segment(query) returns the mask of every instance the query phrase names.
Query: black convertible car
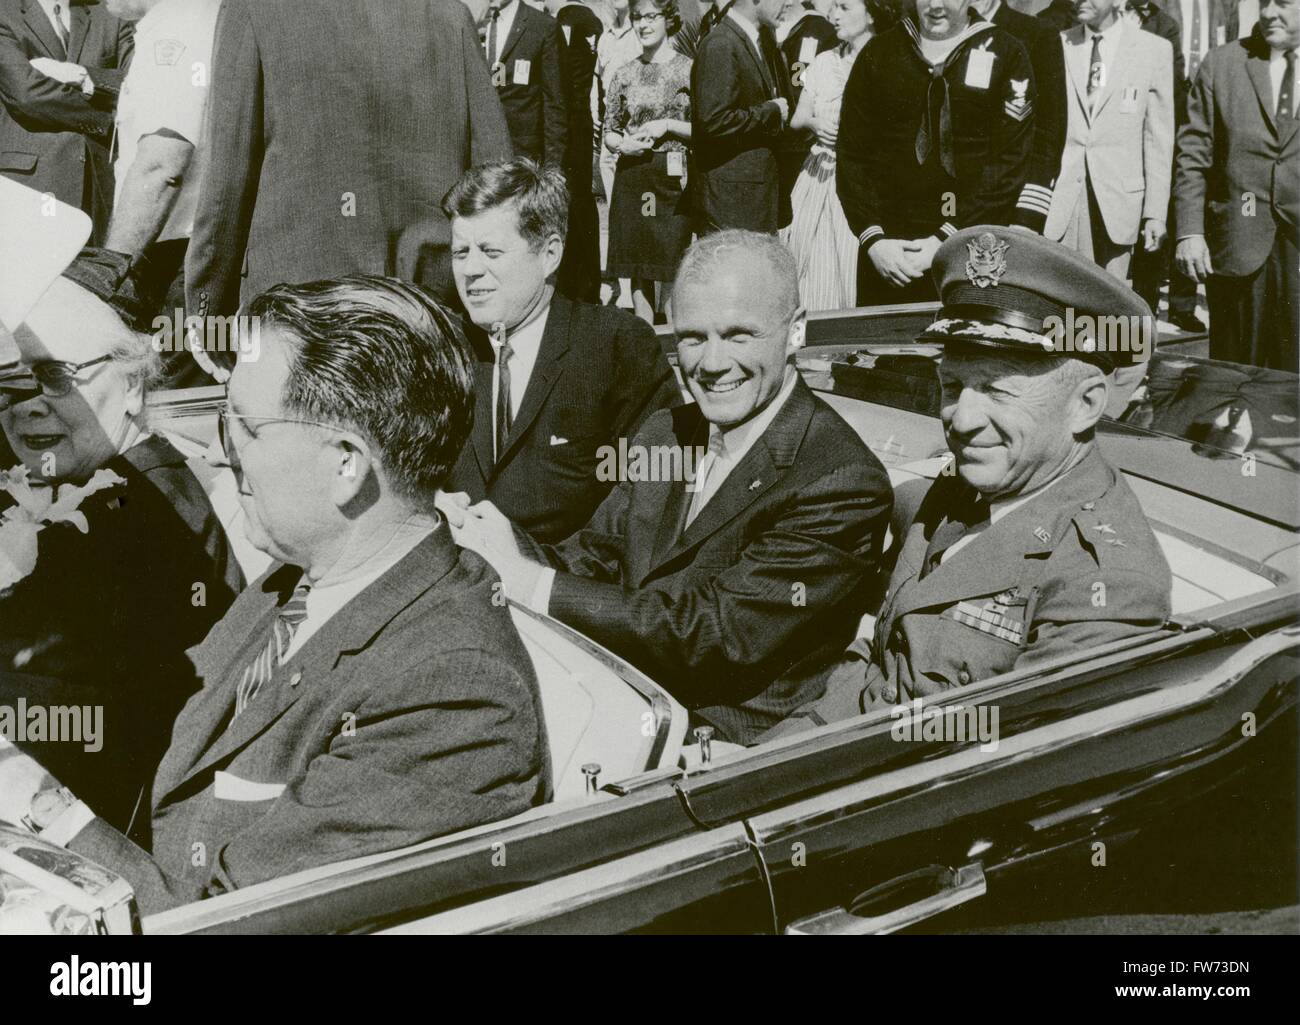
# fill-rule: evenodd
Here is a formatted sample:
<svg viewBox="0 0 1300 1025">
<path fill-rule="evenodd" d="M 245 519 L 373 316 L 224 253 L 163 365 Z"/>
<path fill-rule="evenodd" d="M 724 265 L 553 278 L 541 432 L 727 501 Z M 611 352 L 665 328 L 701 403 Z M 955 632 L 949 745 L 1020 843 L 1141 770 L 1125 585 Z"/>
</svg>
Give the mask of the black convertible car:
<svg viewBox="0 0 1300 1025">
<path fill-rule="evenodd" d="M 381 855 L 315 869 L 138 920 L 119 888 L 116 915 L 69 911 L 67 903 L 0 872 L 0 928 L 15 908 L 58 930 L 169 933 L 783 932 L 800 934 L 995 929 L 1114 913 L 1189 914 L 1295 906 L 1297 693 L 1300 668 L 1300 394 L 1295 376 L 1159 351 L 1129 400 L 1100 427 L 1102 451 L 1124 472 L 1152 522 L 1174 574 L 1174 620 L 1166 632 L 1085 650 L 929 699 L 902 716 L 884 710 L 750 749 L 698 742 L 686 734 L 686 711 L 652 680 L 561 624 L 516 608 L 515 617 L 538 669 L 554 760 L 557 800 L 516 818 Z M 896 483 L 939 473 L 943 460 L 934 349 L 911 343 L 932 306 L 823 315 L 812 320 L 801 371 L 884 461 Z M 167 430 L 201 448 L 212 430 L 212 394 L 172 395 L 158 410 Z M 993 738 L 936 739 L 923 726 L 946 712 L 951 718 L 997 724 Z"/>
</svg>

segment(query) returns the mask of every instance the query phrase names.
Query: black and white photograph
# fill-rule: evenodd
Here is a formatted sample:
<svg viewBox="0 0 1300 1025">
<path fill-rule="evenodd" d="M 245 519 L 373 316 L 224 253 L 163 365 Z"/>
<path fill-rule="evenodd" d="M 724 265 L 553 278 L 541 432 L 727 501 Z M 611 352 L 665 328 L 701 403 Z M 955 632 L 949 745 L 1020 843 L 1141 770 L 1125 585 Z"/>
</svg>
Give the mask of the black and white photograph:
<svg viewBox="0 0 1300 1025">
<path fill-rule="evenodd" d="M 258 962 L 316 935 L 908 936 L 857 955 L 867 964 L 1060 957 L 1057 1000 L 1251 1002 L 1287 978 L 1271 937 L 1300 935 L 1300 0 L 0 0 L 0 1001 L 97 997 L 189 1009 L 203 973 L 183 935 L 281 936 Z M 392 957 L 329 942 L 317 967 Z M 1109 938 L 1084 964 L 1065 953 L 1078 936 Z"/>
</svg>

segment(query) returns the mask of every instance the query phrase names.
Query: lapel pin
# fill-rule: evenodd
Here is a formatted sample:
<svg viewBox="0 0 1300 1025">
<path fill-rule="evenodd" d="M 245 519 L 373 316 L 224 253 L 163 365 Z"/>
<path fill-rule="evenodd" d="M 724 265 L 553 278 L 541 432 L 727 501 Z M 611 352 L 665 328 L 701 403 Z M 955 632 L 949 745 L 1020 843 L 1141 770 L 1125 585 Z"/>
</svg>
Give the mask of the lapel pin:
<svg viewBox="0 0 1300 1025">
<path fill-rule="evenodd" d="M 303 674 L 302 674 L 301 670 L 294 672 L 289 681 L 291 687 L 296 687 L 301 682 Z"/>
<path fill-rule="evenodd" d="M 749 491 L 755 491 L 760 487 L 762 483 L 760 479 L 755 479 L 749 486 Z"/>
</svg>

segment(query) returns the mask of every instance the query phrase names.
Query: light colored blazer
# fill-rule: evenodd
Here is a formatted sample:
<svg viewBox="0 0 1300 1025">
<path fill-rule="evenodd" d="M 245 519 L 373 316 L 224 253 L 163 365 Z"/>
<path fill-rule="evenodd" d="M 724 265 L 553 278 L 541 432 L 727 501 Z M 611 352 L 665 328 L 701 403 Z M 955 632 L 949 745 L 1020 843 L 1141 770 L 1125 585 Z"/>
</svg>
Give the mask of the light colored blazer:
<svg viewBox="0 0 1300 1025">
<path fill-rule="evenodd" d="M 1062 161 L 1044 231 L 1045 236 L 1059 241 L 1064 235 L 1076 203 L 1084 196 L 1085 183 L 1090 181 L 1110 240 L 1121 246 L 1136 242 L 1143 219 L 1165 220 L 1170 196 L 1175 126 L 1172 46 L 1168 41 L 1126 22 L 1120 35 L 1117 52 L 1092 114 L 1088 113 L 1086 62 L 1077 60 L 1080 48 L 1091 47 L 1081 25 L 1061 33 L 1067 71 L 1068 124 Z"/>
</svg>

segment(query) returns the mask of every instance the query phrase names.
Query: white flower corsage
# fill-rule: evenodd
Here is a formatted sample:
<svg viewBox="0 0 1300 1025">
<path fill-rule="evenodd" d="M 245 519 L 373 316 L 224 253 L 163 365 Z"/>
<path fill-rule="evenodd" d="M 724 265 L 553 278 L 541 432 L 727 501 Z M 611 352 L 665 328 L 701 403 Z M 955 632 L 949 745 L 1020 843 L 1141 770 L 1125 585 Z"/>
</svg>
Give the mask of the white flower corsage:
<svg viewBox="0 0 1300 1025">
<path fill-rule="evenodd" d="M 28 468 L 22 464 L 7 471 L 0 471 L 0 488 L 14 499 L 15 504 L 0 514 L 0 592 L 16 584 L 33 571 L 37 561 L 39 532 L 47 526 L 59 523 L 71 524 L 84 534 L 90 529 L 87 518 L 79 508 L 84 499 L 97 492 L 128 483 L 112 470 L 100 469 L 83 485 L 64 484 L 57 487 L 31 483 Z"/>
</svg>

